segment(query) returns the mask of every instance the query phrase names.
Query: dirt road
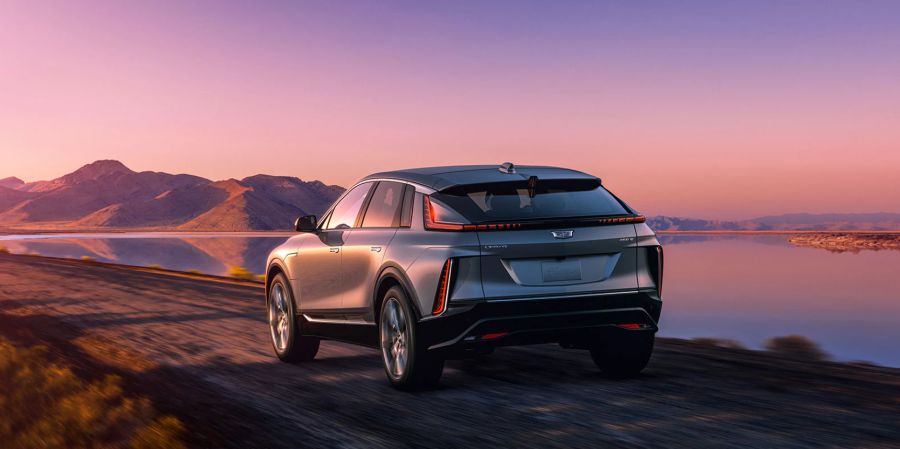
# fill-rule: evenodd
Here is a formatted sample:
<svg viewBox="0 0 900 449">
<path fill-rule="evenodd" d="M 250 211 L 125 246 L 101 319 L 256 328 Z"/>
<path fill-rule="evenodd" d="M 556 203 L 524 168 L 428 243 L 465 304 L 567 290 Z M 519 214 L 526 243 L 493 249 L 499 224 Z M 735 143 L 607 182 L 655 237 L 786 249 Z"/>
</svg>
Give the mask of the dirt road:
<svg viewBox="0 0 900 449">
<path fill-rule="evenodd" d="M 42 342 L 72 361 L 78 371 L 89 376 L 110 371 L 124 376 L 128 392 L 148 396 L 159 410 L 178 416 L 191 431 L 188 442 L 197 446 L 272 447 L 522 446 L 696 447 L 701 446 L 765 447 L 895 447 L 900 445 L 900 370 L 822 362 L 798 362 L 759 352 L 710 348 L 687 342 L 661 339 L 649 368 L 636 380 L 610 380 L 599 374 L 586 353 L 547 345 L 499 350 L 483 359 L 448 362 L 440 390 L 413 394 L 396 392 L 386 383 L 377 351 L 325 341 L 314 363 L 291 365 L 278 362 L 270 348 L 260 287 L 0 253 L 0 335 L 25 342 Z"/>
</svg>

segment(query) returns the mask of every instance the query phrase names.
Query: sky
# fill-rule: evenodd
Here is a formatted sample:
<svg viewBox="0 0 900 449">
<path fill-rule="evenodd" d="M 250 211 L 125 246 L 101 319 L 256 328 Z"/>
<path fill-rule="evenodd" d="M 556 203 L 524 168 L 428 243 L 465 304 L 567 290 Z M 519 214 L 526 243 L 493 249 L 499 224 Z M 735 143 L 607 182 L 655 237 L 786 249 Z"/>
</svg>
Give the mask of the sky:
<svg viewBox="0 0 900 449">
<path fill-rule="evenodd" d="M 133 169 L 193 174 L 216 180 L 266 173 L 347 186 L 371 172 L 422 166 L 513 163 L 564 166 L 599 176 L 608 188 L 644 214 L 717 219 L 747 219 L 762 215 L 799 212 L 900 212 L 900 1 L 527 1 L 153 1 L 0 1 L 0 178 L 14 175 L 26 181 L 56 178 L 96 159 L 118 159 Z"/>
</svg>

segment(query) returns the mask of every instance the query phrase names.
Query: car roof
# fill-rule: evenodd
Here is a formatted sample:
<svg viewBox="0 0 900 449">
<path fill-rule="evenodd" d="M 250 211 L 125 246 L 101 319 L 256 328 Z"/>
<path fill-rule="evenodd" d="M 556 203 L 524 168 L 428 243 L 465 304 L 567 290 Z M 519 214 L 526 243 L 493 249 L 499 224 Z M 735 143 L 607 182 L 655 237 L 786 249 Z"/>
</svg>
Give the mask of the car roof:
<svg viewBox="0 0 900 449">
<path fill-rule="evenodd" d="M 449 166 L 408 169 L 377 173 L 367 176 L 362 180 L 375 179 L 394 179 L 412 182 L 430 187 L 436 190 L 441 190 L 452 186 L 477 183 L 500 182 L 527 179 L 532 176 L 536 176 L 540 179 L 600 179 L 594 176 L 574 170 L 547 166 L 515 166 L 515 173 L 505 173 L 500 170 L 501 165 L 468 165 L 464 166 Z"/>
</svg>

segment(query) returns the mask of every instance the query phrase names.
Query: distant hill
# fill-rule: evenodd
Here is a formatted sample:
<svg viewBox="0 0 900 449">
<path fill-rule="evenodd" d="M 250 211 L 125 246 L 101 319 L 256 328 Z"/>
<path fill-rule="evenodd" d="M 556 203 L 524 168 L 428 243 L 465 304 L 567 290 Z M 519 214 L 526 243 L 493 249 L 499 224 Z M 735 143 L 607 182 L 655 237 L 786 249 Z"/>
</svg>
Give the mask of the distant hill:
<svg viewBox="0 0 900 449">
<path fill-rule="evenodd" d="M 900 214 L 892 213 L 840 214 L 815 214 L 800 213 L 761 217 L 749 220 L 735 221 L 707 220 L 661 216 L 649 217 L 648 224 L 652 229 L 660 231 L 712 231 L 747 230 L 751 231 L 784 230 L 900 230 Z"/>
<path fill-rule="evenodd" d="M 321 215 L 345 189 L 338 186 L 328 186 L 319 181 L 305 182 L 297 178 L 257 175 L 239 181 L 234 179 L 216 182 L 192 175 L 133 171 L 118 161 L 96 161 L 55 180 L 18 184 L 18 188 L 0 187 L 0 227 L 108 228 L 112 229 L 147 228 L 171 230 L 222 231 L 288 230 L 298 216 L 309 214 Z"/>
<path fill-rule="evenodd" d="M 815 224 L 838 223 L 867 223 L 890 222 L 900 222 L 900 213 L 888 213 L 883 212 L 879 213 L 833 214 L 835 213 L 823 214 L 798 213 L 759 217 L 752 220 L 754 222 L 772 225 L 789 224 Z"/>
<path fill-rule="evenodd" d="M 9 177 L 0 179 L 0 187 L 4 187 L 10 189 L 16 189 L 24 184 L 24 182 L 18 178 L 14 177 Z"/>
</svg>

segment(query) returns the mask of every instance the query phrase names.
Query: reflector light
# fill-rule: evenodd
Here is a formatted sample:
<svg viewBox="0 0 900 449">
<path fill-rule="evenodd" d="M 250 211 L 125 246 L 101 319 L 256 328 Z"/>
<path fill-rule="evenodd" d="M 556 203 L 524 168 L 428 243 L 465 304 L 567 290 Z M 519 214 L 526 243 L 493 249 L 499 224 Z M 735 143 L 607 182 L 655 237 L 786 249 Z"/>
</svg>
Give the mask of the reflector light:
<svg viewBox="0 0 900 449">
<path fill-rule="evenodd" d="M 433 315 L 439 315 L 445 310 L 447 301 L 449 294 L 449 281 L 452 262 L 452 259 L 448 259 L 444 265 L 440 277 L 438 287 L 435 298 L 435 301 L 433 309 Z"/>
<path fill-rule="evenodd" d="M 621 327 L 627 329 L 651 329 L 653 326 L 649 324 L 643 323 L 639 324 L 620 324 L 616 326 Z"/>
<path fill-rule="evenodd" d="M 481 339 L 484 340 L 494 339 L 510 334 L 508 333 L 493 333 L 491 334 L 487 334 Z"/>
</svg>

